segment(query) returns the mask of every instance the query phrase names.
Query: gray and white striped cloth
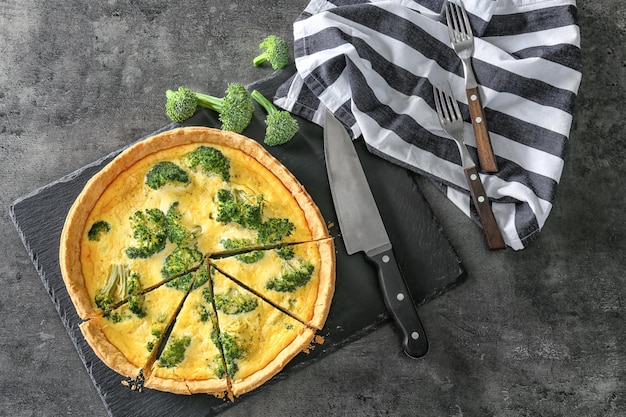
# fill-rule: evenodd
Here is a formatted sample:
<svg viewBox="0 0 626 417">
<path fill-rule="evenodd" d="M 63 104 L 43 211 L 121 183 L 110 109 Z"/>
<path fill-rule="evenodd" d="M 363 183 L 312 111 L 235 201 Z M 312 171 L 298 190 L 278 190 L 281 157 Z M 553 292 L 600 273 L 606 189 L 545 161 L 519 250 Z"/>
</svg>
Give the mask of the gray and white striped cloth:
<svg viewBox="0 0 626 417">
<path fill-rule="evenodd" d="M 457 148 L 441 129 L 434 108 L 432 86 L 448 81 L 466 119 L 465 140 L 476 162 L 475 141 L 469 118 L 461 61 L 450 46 L 442 0 L 370 0 L 312 0 L 294 24 L 294 51 L 297 73 L 278 89 L 273 101 L 279 106 L 323 126 L 324 105 L 332 110 L 355 138 L 362 135 L 370 151 L 386 159 L 433 179 L 452 202 L 479 224 L 478 216 L 472 205 Z M 507 245 L 517 251 L 534 241 L 551 211 L 562 172 L 572 121 L 574 105 L 581 79 L 580 33 L 577 25 L 575 0 L 464 0 L 475 35 L 474 69 L 479 83 L 492 143 L 500 170 L 497 174 L 480 174 Z"/>
</svg>

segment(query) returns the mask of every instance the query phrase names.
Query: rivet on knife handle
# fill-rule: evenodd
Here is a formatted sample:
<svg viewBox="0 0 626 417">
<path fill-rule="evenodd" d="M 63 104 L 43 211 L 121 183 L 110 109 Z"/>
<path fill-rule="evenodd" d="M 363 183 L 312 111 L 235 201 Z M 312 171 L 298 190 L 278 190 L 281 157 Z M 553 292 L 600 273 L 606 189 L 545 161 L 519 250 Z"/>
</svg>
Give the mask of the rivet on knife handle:
<svg viewBox="0 0 626 417">
<path fill-rule="evenodd" d="M 470 115 L 475 136 L 477 147 L 480 169 L 485 172 L 498 172 L 497 162 L 493 151 L 483 107 L 479 93 L 478 87 L 474 87 L 466 90 Z"/>
<path fill-rule="evenodd" d="M 472 166 L 464 169 L 468 184 L 470 188 L 470 192 L 474 205 L 478 212 L 483 228 L 483 232 L 487 241 L 489 249 L 504 249 L 506 246 L 500 230 L 492 211 L 489 200 L 486 194 L 478 173 L 476 167 Z"/>
<path fill-rule="evenodd" d="M 375 255 L 369 256 L 370 260 L 377 265 L 381 288 L 386 304 L 403 336 L 402 341 L 403 348 L 406 354 L 413 358 L 419 358 L 424 356 L 428 352 L 429 346 L 427 338 L 411 296 L 401 271 L 397 263 L 392 250 L 388 250 Z"/>
</svg>

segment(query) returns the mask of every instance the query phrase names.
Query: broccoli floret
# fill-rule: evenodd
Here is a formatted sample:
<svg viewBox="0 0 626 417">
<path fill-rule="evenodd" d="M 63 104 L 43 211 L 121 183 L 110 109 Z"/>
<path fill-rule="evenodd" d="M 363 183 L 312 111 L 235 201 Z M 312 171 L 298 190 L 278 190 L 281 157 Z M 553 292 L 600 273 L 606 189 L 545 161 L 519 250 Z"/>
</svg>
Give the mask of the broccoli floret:
<svg viewBox="0 0 626 417">
<path fill-rule="evenodd" d="M 132 259 L 137 258 L 147 258 L 159 252 L 165 248 L 168 234 L 167 229 L 167 219 L 165 214 L 157 208 L 146 209 L 145 212 L 137 211 L 129 218 L 130 224 L 133 231 L 133 237 L 137 244 L 126 249 L 127 256 Z"/>
<path fill-rule="evenodd" d="M 96 306 L 104 310 L 108 310 L 113 305 L 123 300 L 126 295 L 125 285 L 127 280 L 127 276 L 129 272 L 128 267 L 123 265 L 112 265 L 110 271 L 109 277 L 103 288 L 102 287 L 95 295 L 94 299 Z"/>
<path fill-rule="evenodd" d="M 216 217 L 217 222 L 228 223 L 233 222 L 238 224 L 245 228 L 250 228 L 254 229 L 259 227 L 262 221 L 261 215 L 262 211 L 263 197 L 262 195 L 247 194 L 240 190 L 219 189 L 216 195 L 218 213 Z"/>
<path fill-rule="evenodd" d="M 128 307 L 130 311 L 138 317 L 141 318 L 145 317 L 147 313 L 144 308 L 144 295 L 131 295 L 128 299 Z"/>
<path fill-rule="evenodd" d="M 168 183 L 173 183 L 188 184 L 190 181 L 189 177 L 186 171 L 173 162 L 169 161 L 163 161 L 156 164 L 150 169 L 146 175 L 145 182 L 149 187 L 156 190 Z"/>
<path fill-rule="evenodd" d="M 196 311 L 198 314 L 198 321 L 202 322 L 206 322 L 209 320 L 210 316 L 210 312 L 206 305 L 202 304 L 198 304 L 196 307 Z"/>
<path fill-rule="evenodd" d="M 191 118 L 194 114 L 199 104 L 197 94 L 190 89 L 185 87 L 179 87 L 177 91 L 170 90 L 166 90 L 166 113 L 171 120 L 179 123 Z"/>
<path fill-rule="evenodd" d="M 198 267 L 203 258 L 203 254 L 196 248 L 184 247 L 177 247 L 173 252 L 166 257 L 164 264 L 161 270 L 162 276 L 166 279 L 179 276 L 186 274 L 191 270 Z M 190 278 L 188 282 L 192 282 Z"/>
<path fill-rule="evenodd" d="M 285 237 L 291 235 L 295 225 L 286 218 L 270 218 L 259 226 L 257 233 L 257 238 L 260 244 L 273 244 L 279 242 Z"/>
<path fill-rule="evenodd" d="M 166 283 L 166 286 L 170 288 L 176 289 L 182 292 L 186 293 L 189 289 L 192 284 L 193 280 L 193 273 L 187 273 L 171 280 Z"/>
<path fill-rule="evenodd" d="M 270 63 L 273 69 L 280 69 L 288 65 L 289 61 L 289 47 L 287 42 L 283 38 L 273 35 L 269 35 L 260 43 L 259 47 L 262 51 L 262 53 L 253 59 L 253 66 L 259 66 L 266 62 Z"/>
<path fill-rule="evenodd" d="M 252 264 L 257 262 L 264 258 L 265 253 L 262 251 L 252 251 L 250 252 L 244 253 L 236 255 L 235 254 L 235 259 L 236 259 L 241 262 L 247 264 Z"/>
<path fill-rule="evenodd" d="M 96 293 L 94 300 L 97 307 L 103 310 L 108 311 L 116 305 L 123 301 L 128 297 L 129 301 L 129 309 L 135 314 L 140 315 L 143 310 L 143 297 L 139 295 L 142 289 L 139 275 L 135 272 L 131 271 L 128 265 L 113 264 L 110 269 L 109 277 L 103 288 Z"/>
<path fill-rule="evenodd" d="M 222 332 L 219 336 L 219 341 L 223 351 L 228 375 L 232 377 L 236 374 L 238 370 L 238 366 L 235 360 L 242 359 L 246 356 L 246 351 L 236 339 L 235 337 L 226 332 Z"/>
<path fill-rule="evenodd" d="M 151 352 L 154 348 L 157 342 L 158 342 L 162 335 L 162 331 L 159 329 L 152 329 L 151 332 L 152 337 L 153 335 L 153 340 L 147 342 L 146 349 L 147 347 L 148 352 Z"/>
<path fill-rule="evenodd" d="M 284 247 L 277 248 L 276 250 L 278 257 L 284 260 L 291 260 L 294 256 L 294 251 L 292 247 L 288 246 L 284 246 Z"/>
<path fill-rule="evenodd" d="M 243 239 L 245 238 L 238 239 L 234 239 L 231 238 L 227 239 L 222 239 L 220 242 L 226 251 L 236 251 L 242 249 L 249 248 L 253 246 L 253 241 L 249 239 Z"/>
<path fill-rule="evenodd" d="M 179 202 L 173 202 L 168 210 L 167 215 L 166 213 L 168 236 L 169 241 L 179 246 L 187 246 L 194 245 L 201 230 L 201 226 L 193 226 L 189 228 L 186 227 L 181 224 L 181 220 L 182 216 L 179 209 Z"/>
<path fill-rule="evenodd" d="M 259 92 L 255 89 L 251 95 L 266 111 L 267 115 L 265 120 L 266 128 L 264 143 L 270 146 L 275 146 L 283 144 L 292 139 L 299 130 L 299 126 L 297 120 L 288 112 L 283 110 L 279 110 L 276 106 Z"/>
<path fill-rule="evenodd" d="M 109 232 L 111 228 L 110 224 L 105 221 L 101 220 L 95 222 L 91 227 L 88 232 L 88 240 L 93 241 L 99 241 L 102 235 Z"/>
<path fill-rule="evenodd" d="M 166 95 L 167 100 L 166 107 L 166 113 L 173 122 L 182 122 L 191 117 L 195 112 L 198 105 L 215 111 L 219 113 L 219 118 L 222 123 L 222 130 L 231 131 L 241 133 L 250 124 L 254 110 L 254 104 L 249 93 L 244 86 L 238 83 L 230 83 L 227 87 L 224 97 L 215 97 L 207 94 L 195 92 L 186 87 L 179 87 L 177 91 L 167 90 Z"/>
<path fill-rule="evenodd" d="M 226 182 L 230 180 L 230 160 L 224 156 L 222 152 L 215 148 L 206 146 L 201 146 L 184 157 L 184 161 L 191 169 L 195 170 L 199 167 L 207 174 L 215 174 L 221 177 L 222 180 Z"/>
<path fill-rule="evenodd" d="M 184 360 L 185 352 L 189 346 L 191 342 L 191 338 L 188 336 L 184 336 L 180 338 L 175 338 L 170 341 L 161 355 L 159 359 L 159 365 L 163 367 L 171 368 L 176 366 Z"/>
<path fill-rule="evenodd" d="M 235 315 L 252 311 L 258 307 L 258 300 L 253 296 L 242 294 L 236 288 L 231 288 L 224 294 L 215 294 L 213 298 L 214 300 L 216 310 L 219 310 L 229 315 Z"/>
<path fill-rule="evenodd" d="M 195 276 L 196 274 L 195 279 L 193 283 L 193 289 L 196 289 L 200 287 L 206 283 L 209 279 L 209 273 L 206 264 L 204 264 L 200 266 L 200 268 L 196 271 Z"/>
<path fill-rule="evenodd" d="M 269 280 L 266 284 L 267 289 L 279 292 L 292 292 L 304 285 L 310 280 L 315 267 L 307 261 L 301 261 L 295 264 L 289 263 L 285 263 L 283 274 L 280 276 Z"/>
</svg>

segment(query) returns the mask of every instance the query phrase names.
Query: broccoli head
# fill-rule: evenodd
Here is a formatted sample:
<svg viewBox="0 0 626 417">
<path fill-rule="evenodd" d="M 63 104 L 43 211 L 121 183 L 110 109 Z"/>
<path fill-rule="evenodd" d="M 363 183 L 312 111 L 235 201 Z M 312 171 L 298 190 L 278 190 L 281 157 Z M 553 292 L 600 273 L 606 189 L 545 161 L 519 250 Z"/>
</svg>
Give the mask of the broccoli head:
<svg viewBox="0 0 626 417">
<path fill-rule="evenodd" d="M 289 47 L 285 39 L 275 35 L 268 36 L 260 43 L 259 47 L 262 51 L 262 53 L 253 59 L 253 66 L 259 66 L 266 62 L 270 63 L 273 69 L 280 69 L 288 65 L 289 61 Z"/>
<path fill-rule="evenodd" d="M 225 294 L 215 294 L 213 298 L 214 300 L 216 310 L 222 311 L 224 313 L 230 315 L 235 315 L 250 312 L 254 310 L 258 307 L 258 301 L 254 296 L 243 294 L 234 288 L 230 288 Z"/>
<path fill-rule="evenodd" d="M 308 283 L 314 270 L 314 266 L 308 262 L 304 261 L 299 261 L 293 263 L 289 262 L 285 263 L 284 270 L 281 276 L 272 279 L 267 282 L 266 287 L 267 289 L 279 292 L 293 292 L 298 288 Z"/>
<path fill-rule="evenodd" d="M 187 274 L 191 269 L 198 268 L 203 258 L 203 254 L 196 248 L 184 247 L 177 247 L 173 252 L 166 257 L 164 264 L 161 270 L 162 276 L 167 279 Z"/>
<path fill-rule="evenodd" d="M 236 259 L 241 262 L 247 264 L 252 264 L 257 262 L 264 258 L 265 254 L 263 251 L 260 251 L 256 250 L 258 251 L 253 251 L 235 255 L 235 259 Z"/>
<path fill-rule="evenodd" d="M 166 214 L 167 220 L 168 237 L 169 241 L 179 246 L 188 246 L 195 243 L 201 230 L 201 226 L 186 227 L 181 223 L 182 215 L 180 212 L 178 202 L 173 202 L 168 210 Z"/>
<path fill-rule="evenodd" d="M 202 264 L 199 269 L 195 272 L 195 278 L 193 284 L 193 289 L 196 289 L 200 287 L 209 281 L 210 277 L 209 275 L 209 271 L 206 264 Z"/>
<path fill-rule="evenodd" d="M 264 245 L 279 243 L 284 237 L 291 235 L 295 225 L 286 218 L 271 218 L 259 225 L 257 232 L 257 238 L 259 242 Z"/>
<path fill-rule="evenodd" d="M 284 260 L 291 260 L 295 255 L 294 250 L 292 247 L 288 246 L 284 246 L 284 247 L 277 248 L 276 250 L 278 257 Z"/>
<path fill-rule="evenodd" d="M 188 336 L 184 336 L 180 338 L 174 338 L 170 340 L 164 350 L 159 359 L 159 365 L 163 367 L 171 368 L 176 366 L 183 361 L 185 356 L 185 352 L 191 343 L 191 338 Z"/>
<path fill-rule="evenodd" d="M 251 95 L 266 111 L 267 115 L 265 120 L 266 126 L 266 130 L 264 139 L 264 143 L 270 146 L 275 146 L 283 144 L 292 139 L 299 130 L 299 126 L 297 121 L 289 112 L 279 109 L 270 101 L 257 90 L 254 90 Z"/>
<path fill-rule="evenodd" d="M 219 343 L 222 348 L 228 375 L 232 377 L 236 374 L 239 369 L 236 360 L 245 358 L 247 352 L 234 336 L 226 332 L 221 332 L 219 335 Z"/>
<path fill-rule="evenodd" d="M 215 174 L 221 177 L 223 181 L 229 181 L 230 177 L 230 160 L 224 156 L 222 152 L 215 148 L 202 145 L 185 156 L 184 160 L 187 166 L 193 170 L 200 168 L 207 174 Z"/>
<path fill-rule="evenodd" d="M 222 239 L 220 242 L 226 251 L 237 251 L 243 249 L 249 248 L 254 246 L 254 242 L 252 240 L 243 238 L 239 239 L 227 238 L 229 239 Z"/>
<path fill-rule="evenodd" d="M 166 92 L 166 96 L 167 100 L 166 105 L 166 113 L 172 121 L 180 123 L 190 118 L 194 115 L 198 105 L 198 98 L 195 92 L 188 88 L 184 87 L 179 87 L 178 91 L 168 90 Z"/>
<path fill-rule="evenodd" d="M 129 219 L 136 245 L 126 248 L 126 254 L 130 259 L 139 258 L 147 258 L 159 252 L 165 248 L 167 241 L 168 234 L 167 227 L 167 216 L 159 209 L 154 208 L 143 211 L 136 211 Z"/>
<path fill-rule="evenodd" d="M 154 165 L 148 172 L 145 179 L 145 183 L 151 188 L 156 190 L 169 183 L 189 184 L 190 180 L 187 172 L 176 164 L 170 161 L 163 161 Z"/>
<path fill-rule="evenodd" d="M 140 280 L 139 274 L 130 270 L 128 265 L 113 264 L 110 269 L 108 278 L 106 284 L 96 293 L 94 300 L 97 307 L 103 310 L 108 311 L 128 298 L 129 302 L 129 308 L 132 312 L 141 317 L 145 316 L 143 305 L 143 298 L 140 294 L 142 287 Z"/>
<path fill-rule="evenodd" d="M 105 221 L 102 220 L 94 222 L 88 232 L 88 240 L 93 241 L 99 241 L 102 235 L 109 232 L 111 228 L 110 224 Z"/>
<path fill-rule="evenodd" d="M 224 97 L 217 97 L 202 93 L 195 92 L 187 87 L 179 87 L 177 91 L 167 90 L 166 95 L 167 100 L 166 107 L 166 113 L 172 121 L 180 123 L 189 118 L 194 114 L 198 106 L 204 107 L 217 112 L 222 123 L 222 130 L 231 131 L 241 133 L 251 122 L 254 110 L 254 104 L 250 94 L 241 83 L 230 83 L 227 87 Z"/>
<path fill-rule="evenodd" d="M 248 194 L 241 190 L 233 189 L 234 190 L 223 189 L 219 189 L 216 195 L 217 209 L 216 221 L 223 223 L 228 223 L 233 222 L 238 224 L 245 228 L 250 228 L 254 229 L 259 227 L 262 222 L 262 213 L 263 195 Z"/>
</svg>

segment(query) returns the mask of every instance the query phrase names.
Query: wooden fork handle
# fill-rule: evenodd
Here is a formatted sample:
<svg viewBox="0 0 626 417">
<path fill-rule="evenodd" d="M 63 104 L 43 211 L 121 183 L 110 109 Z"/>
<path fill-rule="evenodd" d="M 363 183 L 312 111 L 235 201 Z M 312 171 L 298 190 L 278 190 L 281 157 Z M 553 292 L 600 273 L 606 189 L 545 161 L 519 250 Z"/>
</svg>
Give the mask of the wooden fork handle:
<svg viewBox="0 0 626 417">
<path fill-rule="evenodd" d="M 466 89 L 470 115 L 473 128 L 475 135 L 479 160 L 479 164 L 482 171 L 487 172 L 497 172 L 498 168 L 495 156 L 492 147 L 487 127 L 487 124 L 478 89 L 478 87 Z"/>
<path fill-rule="evenodd" d="M 496 249 L 504 249 L 506 246 L 499 227 L 494 216 L 487 196 L 477 170 L 475 166 L 465 168 L 465 174 L 470 190 L 473 203 L 477 210 L 483 229 L 484 234 L 489 248 L 493 250 Z"/>
</svg>

